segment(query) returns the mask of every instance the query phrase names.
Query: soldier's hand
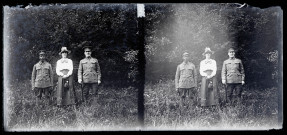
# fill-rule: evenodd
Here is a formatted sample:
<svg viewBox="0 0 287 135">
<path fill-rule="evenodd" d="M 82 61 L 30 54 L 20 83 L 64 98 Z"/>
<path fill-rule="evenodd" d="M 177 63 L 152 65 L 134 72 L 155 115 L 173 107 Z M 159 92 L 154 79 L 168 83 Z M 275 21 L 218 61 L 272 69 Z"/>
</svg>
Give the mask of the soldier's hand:
<svg viewBox="0 0 287 135">
<path fill-rule="evenodd" d="M 98 84 L 102 83 L 100 82 L 102 81 L 98 80 Z"/>
<path fill-rule="evenodd" d="M 226 80 L 222 80 L 222 83 L 225 84 L 226 84 Z"/>
<path fill-rule="evenodd" d="M 35 87 L 32 87 L 32 91 L 34 91 Z"/>
<path fill-rule="evenodd" d="M 178 88 L 176 88 L 176 91 L 178 91 Z"/>
<path fill-rule="evenodd" d="M 77 82 L 81 84 L 82 82 L 82 80 L 77 80 L 79 81 Z"/>
<path fill-rule="evenodd" d="M 244 83 L 246 82 L 242 81 L 242 85 L 246 84 Z"/>
</svg>

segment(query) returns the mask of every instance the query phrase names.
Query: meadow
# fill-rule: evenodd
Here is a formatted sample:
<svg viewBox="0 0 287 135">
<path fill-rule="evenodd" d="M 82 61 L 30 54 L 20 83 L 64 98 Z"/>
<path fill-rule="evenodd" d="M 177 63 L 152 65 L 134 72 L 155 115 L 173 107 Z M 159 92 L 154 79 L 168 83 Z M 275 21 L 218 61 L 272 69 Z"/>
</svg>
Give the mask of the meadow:
<svg viewBox="0 0 287 135">
<path fill-rule="evenodd" d="M 5 130 L 10 131 L 78 131 L 113 130 L 134 130 L 137 125 L 137 90 L 132 87 L 123 88 L 111 87 L 103 85 L 100 85 L 99 90 L 99 97 L 98 102 L 91 103 L 91 105 L 79 104 L 75 108 L 71 107 L 56 107 L 56 98 L 54 97 L 51 105 L 45 105 L 44 101 L 38 106 L 35 105 L 35 98 L 31 89 L 30 81 L 26 80 L 10 86 L 7 92 L 7 98 L 8 108 L 5 112 L 7 117 L 5 125 L 6 125 Z M 75 83 L 75 87 L 77 96 L 79 99 L 81 96 L 81 92 L 80 85 Z M 52 94 L 55 94 L 55 89 Z"/>
<path fill-rule="evenodd" d="M 179 104 L 179 97 L 175 91 L 174 80 L 161 80 L 156 83 L 147 82 L 145 86 L 145 125 L 147 130 L 261 130 L 276 129 L 283 125 L 278 125 L 278 107 L 277 88 L 269 88 L 263 89 L 243 87 L 242 104 L 233 106 L 227 106 L 223 105 L 225 90 L 222 84 L 219 88 L 221 103 L 218 107 L 211 109 L 203 109 L 200 107 L 198 97 L 194 106 L 180 107 Z"/>
<path fill-rule="evenodd" d="M 76 109 L 72 107 L 57 107 L 55 97 L 51 105 L 40 104 L 40 106 L 35 106 L 35 99 L 30 88 L 30 81 L 28 80 L 10 86 L 7 94 L 8 110 L 5 110 L 5 116 L 7 116 L 5 130 L 10 131 L 84 131 L 137 130 L 137 92 L 134 87 L 121 88 L 105 86 L 103 85 L 99 87 L 99 97 L 98 102 L 95 102 L 90 105 L 81 104 L 77 105 Z M 259 130 L 278 129 L 282 125 L 278 125 L 278 111 L 277 88 L 256 89 L 245 87 L 242 96 L 243 101 L 241 105 L 233 106 L 219 106 L 210 110 L 202 110 L 197 101 L 195 106 L 179 107 L 179 98 L 174 88 L 174 80 L 161 80 L 156 83 L 147 82 L 145 85 L 144 99 L 145 97 L 145 114 L 144 118 L 145 128 L 142 130 L 242 130 Z M 224 88 L 219 86 L 221 101 L 224 101 Z M 81 97 L 81 90 L 79 85 L 75 85 L 77 96 Z"/>
</svg>

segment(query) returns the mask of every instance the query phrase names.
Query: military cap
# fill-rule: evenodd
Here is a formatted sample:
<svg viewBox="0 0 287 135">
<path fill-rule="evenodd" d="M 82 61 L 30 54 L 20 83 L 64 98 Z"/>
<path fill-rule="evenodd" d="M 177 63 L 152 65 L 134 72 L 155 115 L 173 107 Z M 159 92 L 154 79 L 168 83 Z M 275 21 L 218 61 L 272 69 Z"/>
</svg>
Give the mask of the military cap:
<svg viewBox="0 0 287 135">
<path fill-rule="evenodd" d="M 189 56 L 189 53 L 185 52 L 181 55 L 184 56 Z"/>
<path fill-rule="evenodd" d="M 228 52 L 233 51 L 235 52 L 235 49 L 234 48 L 230 48 L 229 47 Z"/>
<path fill-rule="evenodd" d="M 40 50 L 39 53 L 39 55 L 45 55 L 45 53 L 46 55 L 45 50 Z"/>
<path fill-rule="evenodd" d="M 89 41 L 83 41 L 81 44 L 83 50 L 86 48 L 90 48 L 91 50 L 92 46 L 90 44 L 92 43 Z"/>
</svg>

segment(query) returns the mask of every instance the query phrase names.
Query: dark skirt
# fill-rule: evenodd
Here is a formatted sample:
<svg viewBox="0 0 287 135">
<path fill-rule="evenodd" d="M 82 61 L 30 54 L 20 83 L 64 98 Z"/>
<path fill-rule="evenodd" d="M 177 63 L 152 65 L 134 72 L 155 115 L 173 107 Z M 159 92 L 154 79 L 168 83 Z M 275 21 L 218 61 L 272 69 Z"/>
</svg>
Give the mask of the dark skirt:
<svg viewBox="0 0 287 135">
<path fill-rule="evenodd" d="M 217 86 L 217 81 L 216 77 L 213 77 L 209 79 L 206 78 L 208 77 L 202 77 L 201 88 L 200 96 L 201 100 L 201 106 L 208 106 L 215 105 L 219 104 L 219 94 Z M 212 81 L 212 85 L 209 85 L 212 87 L 208 88 L 208 86 L 210 81 Z"/>
<path fill-rule="evenodd" d="M 76 104 L 77 101 L 76 96 L 76 95 L 73 82 L 73 77 L 72 75 L 67 78 L 63 79 L 62 77 L 58 77 L 58 81 L 57 94 L 57 105 L 71 105 Z M 67 87 L 64 86 L 66 81 L 68 81 L 68 83 Z"/>
</svg>

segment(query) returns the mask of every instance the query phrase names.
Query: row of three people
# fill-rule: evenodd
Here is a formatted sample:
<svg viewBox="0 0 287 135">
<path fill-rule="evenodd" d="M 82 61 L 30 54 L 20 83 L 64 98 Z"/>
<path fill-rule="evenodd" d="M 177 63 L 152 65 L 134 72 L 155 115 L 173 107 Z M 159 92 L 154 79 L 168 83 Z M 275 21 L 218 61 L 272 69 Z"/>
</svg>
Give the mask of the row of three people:
<svg viewBox="0 0 287 135">
<path fill-rule="evenodd" d="M 57 101 L 57 105 L 61 106 L 64 105 L 75 105 L 77 102 L 77 98 L 76 93 L 74 88 L 73 79 L 72 72 L 73 74 L 73 61 L 66 56 L 72 52 L 66 48 L 68 47 L 62 47 L 59 55 L 61 55 L 61 59 L 58 60 L 56 66 L 56 73 L 58 77 L 57 91 L 56 94 Z M 82 100 L 86 102 L 91 99 L 95 99 L 98 91 L 98 86 L 101 82 L 101 73 L 99 63 L 96 58 L 91 57 L 92 51 L 91 46 L 83 46 L 85 58 L 81 60 L 79 65 L 78 72 L 78 82 L 82 84 L 83 88 L 82 95 Z M 34 65 L 32 73 L 32 77 L 31 81 L 32 85 L 32 89 L 36 97 L 36 104 L 38 105 L 42 97 L 48 100 L 48 103 L 51 104 L 51 94 L 53 90 L 53 72 L 52 67 L 50 63 L 46 61 L 46 54 L 44 50 L 40 50 L 39 57 L 40 61 Z M 89 98 L 89 91 L 92 90 L 93 96 L 92 98 Z"/>
<path fill-rule="evenodd" d="M 245 75 L 243 65 L 240 59 L 235 58 L 235 48 L 229 48 L 228 53 L 229 59 L 225 60 L 223 63 L 221 75 L 222 83 L 227 86 L 226 95 L 227 95 L 226 100 L 229 105 L 233 100 L 238 103 L 240 102 L 242 90 L 242 86 L 245 82 L 244 81 Z M 210 58 L 214 52 L 210 48 L 206 48 L 203 54 L 206 58 L 200 62 L 200 67 L 199 71 L 202 78 L 200 90 L 200 106 L 214 106 L 219 104 L 219 92 L 217 86 L 217 80 L 216 76 L 217 70 L 217 66 L 216 61 Z M 190 97 L 193 101 L 196 99 L 195 95 L 197 91 L 197 71 L 194 64 L 189 61 L 189 55 L 186 51 L 183 55 L 183 62 L 179 65 L 177 67 L 175 78 L 175 84 L 176 90 L 181 98 L 181 104 L 185 104 L 185 98 Z M 234 93 L 235 94 L 235 98 L 232 97 Z"/>
</svg>

